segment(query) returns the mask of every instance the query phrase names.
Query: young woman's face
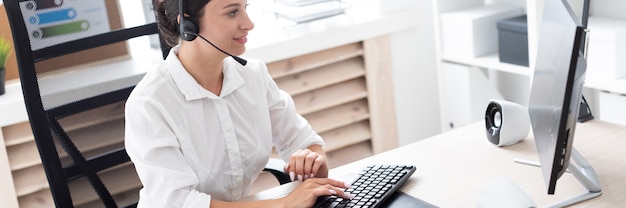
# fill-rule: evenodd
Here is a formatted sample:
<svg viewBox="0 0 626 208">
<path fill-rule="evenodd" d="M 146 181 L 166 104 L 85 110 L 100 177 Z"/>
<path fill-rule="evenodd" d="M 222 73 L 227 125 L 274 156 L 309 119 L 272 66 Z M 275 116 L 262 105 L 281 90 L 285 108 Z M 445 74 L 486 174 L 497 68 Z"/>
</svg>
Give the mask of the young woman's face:
<svg viewBox="0 0 626 208">
<path fill-rule="evenodd" d="M 255 24 L 250 20 L 246 11 L 247 4 L 247 0 L 211 0 L 205 5 L 204 14 L 199 20 L 200 28 L 199 34 L 203 36 L 222 49 L 234 55 L 242 55 L 245 51 L 245 44 L 247 40 L 248 31 L 252 30 Z"/>
</svg>

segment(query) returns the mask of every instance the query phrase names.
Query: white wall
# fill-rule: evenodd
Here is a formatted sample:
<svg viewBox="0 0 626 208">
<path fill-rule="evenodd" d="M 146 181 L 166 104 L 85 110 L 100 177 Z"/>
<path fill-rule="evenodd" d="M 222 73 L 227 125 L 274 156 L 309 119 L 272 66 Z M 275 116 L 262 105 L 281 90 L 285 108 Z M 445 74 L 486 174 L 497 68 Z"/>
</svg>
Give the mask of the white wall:
<svg viewBox="0 0 626 208">
<path fill-rule="evenodd" d="M 391 42 L 393 73 L 398 130 L 399 144 L 403 145 L 441 133 L 438 82 L 435 51 L 432 1 L 418 0 L 381 0 L 381 7 L 385 13 L 413 7 L 419 14 L 419 18 L 414 20 L 405 20 L 416 24 L 416 29 L 400 32 L 391 36 Z"/>
</svg>

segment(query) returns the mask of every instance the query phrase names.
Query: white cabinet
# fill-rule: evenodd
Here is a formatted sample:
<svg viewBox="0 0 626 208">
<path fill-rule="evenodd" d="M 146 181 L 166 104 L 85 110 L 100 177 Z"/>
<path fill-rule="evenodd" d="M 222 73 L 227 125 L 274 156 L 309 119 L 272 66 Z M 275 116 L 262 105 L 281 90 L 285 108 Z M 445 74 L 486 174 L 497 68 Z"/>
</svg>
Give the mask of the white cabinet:
<svg viewBox="0 0 626 208">
<path fill-rule="evenodd" d="M 479 82 L 483 82 L 482 86 L 486 86 L 500 93 L 491 94 L 483 90 L 480 96 L 473 94 L 463 94 L 471 99 L 468 103 L 476 103 L 486 96 L 494 96 L 501 95 L 503 99 L 527 105 L 530 93 L 530 85 L 532 78 L 537 49 L 539 26 L 542 17 L 544 0 L 468 0 L 464 1 L 452 0 L 433 0 L 435 33 L 435 39 L 437 51 L 439 81 L 440 85 L 440 101 L 442 121 L 441 125 L 444 130 L 450 129 L 450 115 L 461 115 L 482 114 L 486 105 L 482 108 L 470 107 L 459 105 L 459 93 L 471 93 L 471 91 L 452 91 L 450 87 L 444 86 L 460 74 L 452 74 L 444 69 L 451 64 L 464 65 L 471 69 L 482 71 L 485 76 L 477 78 L 470 77 L 471 81 L 465 82 L 471 84 L 465 87 L 469 90 Z M 528 36 L 529 67 L 499 62 L 499 51 L 473 56 L 464 56 L 450 51 L 449 47 L 444 42 L 450 34 L 445 34 L 448 26 L 446 14 L 477 10 L 476 8 L 500 7 L 504 5 L 520 7 L 527 16 Z M 599 100 L 599 91 L 607 91 L 626 95 L 626 78 L 606 78 L 606 76 L 596 76 L 592 74 L 587 76 L 585 96 L 591 105 L 595 118 L 603 118 L 599 113 L 606 113 L 606 111 L 598 111 L 599 106 L 607 106 L 599 102 L 612 102 L 606 99 Z M 592 0 L 590 8 L 590 18 L 597 16 L 616 20 L 620 22 L 626 20 L 626 1 L 620 0 Z M 577 16 L 582 16 L 583 0 L 568 0 Z M 613 57 L 618 50 L 607 50 L 600 56 Z M 471 116 L 471 122 L 481 121 L 483 117 Z M 476 32 L 465 31 L 462 35 L 476 34 Z M 489 44 L 497 44 L 497 38 L 493 38 Z M 587 68 L 592 71 L 607 71 L 604 69 L 599 69 Z M 464 46 L 478 47 L 470 43 L 465 43 Z M 455 82 L 455 88 L 460 89 L 458 85 L 463 82 Z M 589 28 L 594 28 L 593 21 L 589 22 Z M 615 70 L 626 70 L 622 67 Z M 589 32 L 593 37 L 593 29 Z M 493 28 L 497 28 L 494 23 Z M 615 24 L 615 28 L 620 26 Z"/>
<path fill-rule="evenodd" d="M 626 95 L 606 92 L 602 91 L 604 92 L 599 92 L 598 99 L 599 109 L 598 113 L 599 115 L 599 119 L 604 120 L 610 122 L 617 123 L 622 125 L 626 125 L 626 110 L 624 110 L 624 106 L 626 106 Z"/>
<path fill-rule="evenodd" d="M 592 78 L 611 80 L 612 79 L 619 79 L 626 78 L 626 55 L 626 19 L 622 20 L 615 18 L 607 18 L 599 16 L 593 16 L 589 18 L 589 38 L 587 62 L 589 70 L 587 71 L 587 75 Z"/>
<path fill-rule="evenodd" d="M 442 75 L 442 100 L 446 101 L 442 106 L 442 120 L 444 123 L 442 130 L 445 131 L 464 126 L 475 122 L 484 118 L 485 108 L 490 99 L 502 99 L 501 95 L 495 88 L 491 87 L 483 71 L 469 66 L 455 63 L 443 62 L 440 69 Z"/>
</svg>

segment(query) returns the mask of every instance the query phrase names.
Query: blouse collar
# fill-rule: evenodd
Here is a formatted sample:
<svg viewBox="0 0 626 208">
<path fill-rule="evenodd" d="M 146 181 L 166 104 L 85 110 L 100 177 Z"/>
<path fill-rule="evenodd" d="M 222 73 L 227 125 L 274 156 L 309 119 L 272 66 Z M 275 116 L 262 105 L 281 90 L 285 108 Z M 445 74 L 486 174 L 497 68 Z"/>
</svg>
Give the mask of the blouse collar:
<svg viewBox="0 0 626 208">
<path fill-rule="evenodd" d="M 245 67 L 240 65 L 230 57 L 224 59 L 223 63 L 224 67 L 223 70 L 224 78 L 220 95 L 218 96 L 211 92 L 205 89 L 187 72 L 178 58 L 177 55 L 180 45 L 177 45 L 171 49 L 165 61 L 167 70 L 174 81 L 176 85 L 187 101 L 205 98 L 216 99 L 227 96 L 243 85 L 245 82 L 240 73 L 240 71 L 245 69 Z"/>
</svg>

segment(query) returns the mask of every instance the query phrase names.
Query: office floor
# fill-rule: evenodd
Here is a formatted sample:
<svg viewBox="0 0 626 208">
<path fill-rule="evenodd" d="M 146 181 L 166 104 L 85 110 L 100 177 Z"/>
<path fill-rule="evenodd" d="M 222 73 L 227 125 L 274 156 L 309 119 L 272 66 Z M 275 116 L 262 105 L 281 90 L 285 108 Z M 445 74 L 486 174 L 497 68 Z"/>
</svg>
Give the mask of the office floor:
<svg viewBox="0 0 626 208">
<path fill-rule="evenodd" d="M 328 158 L 330 167 L 331 168 L 337 167 L 360 159 L 373 155 L 371 151 L 371 146 L 368 141 L 364 143 L 360 143 L 355 145 L 349 146 L 340 150 L 327 153 Z M 256 193 L 279 185 L 276 179 L 269 173 L 263 172 L 259 177 L 255 183 L 251 192 L 252 193 Z"/>
</svg>

